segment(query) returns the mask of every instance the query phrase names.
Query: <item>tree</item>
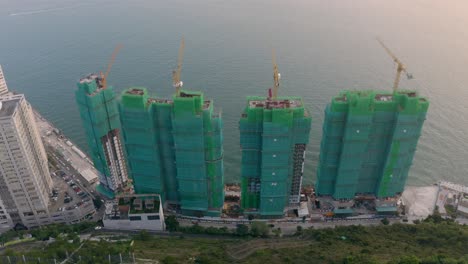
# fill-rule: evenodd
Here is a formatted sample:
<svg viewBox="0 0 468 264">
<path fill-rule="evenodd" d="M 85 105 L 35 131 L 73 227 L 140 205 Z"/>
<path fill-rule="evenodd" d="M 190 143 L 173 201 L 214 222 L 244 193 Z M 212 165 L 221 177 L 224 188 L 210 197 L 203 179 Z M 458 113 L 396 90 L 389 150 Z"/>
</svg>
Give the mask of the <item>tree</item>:
<svg viewBox="0 0 468 264">
<path fill-rule="evenodd" d="M 241 236 L 247 236 L 249 233 L 249 227 L 247 225 L 243 224 L 238 224 L 236 227 L 236 235 Z"/>
<path fill-rule="evenodd" d="M 390 223 L 388 219 L 387 218 L 383 218 L 381 221 L 382 224 L 387 225 Z"/>
<path fill-rule="evenodd" d="M 255 216 L 251 214 L 248 215 L 248 220 L 251 221 L 255 218 Z"/>
<path fill-rule="evenodd" d="M 253 221 L 251 225 L 251 232 L 252 236 L 257 237 L 268 237 L 269 233 L 269 229 L 267 224 L 265 222 L 261 221 Z"/>
<path fill-rule="evenodd" d="M 299 225 L 296 227 L 296 235 L 298 235 L 302 234 L 303 230 L 303 227 Z"/>
<path fill-rule="evenodd" d="M 179 229 L 179 223 L 174 215 L 169 215 L 165 220 L 166 228 L 168 231 L 173 232 L 178 231 Z"/>
<path fill-rule="evenodd" d="M 103 203 L 102 202 L 100 199 L 93 199 L 93 203 L 96 208 L 96 209 L 100 209 Z"/>
</svg>

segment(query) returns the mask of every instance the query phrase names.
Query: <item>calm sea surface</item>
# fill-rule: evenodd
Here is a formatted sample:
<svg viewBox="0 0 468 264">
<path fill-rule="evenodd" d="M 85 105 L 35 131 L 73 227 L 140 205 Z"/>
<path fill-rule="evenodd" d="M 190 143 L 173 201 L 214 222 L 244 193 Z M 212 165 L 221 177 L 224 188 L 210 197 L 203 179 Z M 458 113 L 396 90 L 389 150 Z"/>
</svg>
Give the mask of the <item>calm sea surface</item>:
<svg viewBox="0 0 468 264">
<path fill-rule="evenodd" d="M 266 94 L 266 89 L 272 86 L 271 49 L 275 49 L 282 78 L 281 95 L 302 95 L 314 119 L 307 154 L 305 177 L 308 183 L 314 182 L 319 150 L 324 107 L 342 89 L 390 89 L 394 75 L 394 63 L 374 39 L 379 35 L 407 66 L 416 79 L 402 81 L 401 86 L 417 90 L 432 101 L 409 179 L 409 184 L 418 185 L 429 184 L 441 179 L 468 184 L 468 15 L 468 2 L 464 0 L 439 1 L 407 0 L 386 1 L 382 0 L 238 0 L 234 1 L 224 0 L 93 0 L 0 0 L 0 62 L 3 66 L 10 89 L 25 93 L 31 104 L 81 147 L 87 149 L 74 97 L 77 80 L 85 74 L 105 69 L 114 47 L 119 43 L 124 45 L 108 79 L 118 92 L 132 85 L 148 87 L 151 92 L 160 96 L 172 95 L 171 72 L 176 64 L 179 41 L 183 35 L 186 40 L 186 45 L 182 77 L 186 88 L 202 90 L 223 113 L 225 124 L 225 164 L 227 181 L 239 182 L 240 160 L 238 120 L 247 95 Z"/>
</svg>

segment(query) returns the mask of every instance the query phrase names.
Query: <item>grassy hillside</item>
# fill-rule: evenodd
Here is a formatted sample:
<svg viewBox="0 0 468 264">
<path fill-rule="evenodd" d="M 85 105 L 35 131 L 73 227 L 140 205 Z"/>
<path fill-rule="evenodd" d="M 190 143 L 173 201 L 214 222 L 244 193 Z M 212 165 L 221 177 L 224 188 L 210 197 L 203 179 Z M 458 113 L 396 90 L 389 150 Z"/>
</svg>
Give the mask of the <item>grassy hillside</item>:
<svg viewBox="0 0 468 264">
<path fill-rule="evenodd" d="M 198 237 L 189 234 L 172 237 L 158 237 L 142 232 L 132 237 L 133 241 L 109 242 L 103 241 L 85 242 L 75 254 L 81 256 L 81 261 L 72 263 L 108 263 L 108 253 L 115 256 L 121 253 L 126 256 L 134 253 L 136 260 L 141 263 L 145 260 L 157 260 L 163 263 L 361 263 L 468 263 L 468 226 L 463 226 L 436 217 L 432 217 L 425 221 L 414 225 L 406 225 L 400 224 L 369 227 L 357 226 L 339 227 L 334 229 L 302 230 L 295 237 L 279 238 L 261 238 L 226 236 Z M 61 238 L 47 246 L 32 247 L 29 252 L 17 252 L 13 249 L 6 249 L 2 254 L 11 256 L 22 255 L 51 259 L 55 257 L 62 258 L 80 246 L 79 241 L 69 242 Z M 126 238 L 124 235 L 116 238 Z"/>
</svg>

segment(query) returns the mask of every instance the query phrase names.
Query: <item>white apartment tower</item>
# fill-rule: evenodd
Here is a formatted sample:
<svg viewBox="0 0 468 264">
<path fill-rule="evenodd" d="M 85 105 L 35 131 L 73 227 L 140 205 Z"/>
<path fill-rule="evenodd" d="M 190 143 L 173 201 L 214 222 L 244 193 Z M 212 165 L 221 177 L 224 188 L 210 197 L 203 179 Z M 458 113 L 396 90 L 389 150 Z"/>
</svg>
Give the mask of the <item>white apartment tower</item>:
<svg viewBox="0 0 468 264">
<path fill-rule="evenodd" d="M 37 128 L 33 112 L 31 107 L 22 94 L 18 95 L 10 95 L 0 96 L 0 217 L 0 230 L 16 224 L 20 223 L 28 227 L 33 227 L 49 223 L 49 197 L 53 184 L 49 171 L 48 166 L 47 156 Z M 0 78 L 0 88 L 2 87 Z"/>
<path fill-rule="evenodd" d="M 0 97 L 3 96 L 7 95 L 8 94 L 8 90 L 6 82 L 2 69 L 2 68 L 0 64 Z"/>
</svg>

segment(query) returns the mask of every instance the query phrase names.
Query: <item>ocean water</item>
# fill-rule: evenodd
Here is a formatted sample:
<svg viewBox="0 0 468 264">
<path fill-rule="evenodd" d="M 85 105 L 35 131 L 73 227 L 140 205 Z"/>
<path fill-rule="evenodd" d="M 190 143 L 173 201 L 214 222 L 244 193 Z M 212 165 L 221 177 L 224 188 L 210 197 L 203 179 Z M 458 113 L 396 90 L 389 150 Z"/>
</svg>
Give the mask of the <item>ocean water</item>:
<svg viewBox="0 0 468 264">
<path fill-rule="evenodd" d="M 86 142 L 74 99 L 77 79 L 88 73 L 105 70 L 112 51 L 117 44 L 125 46 L 120 52 L 109 76 L 109 82 L 119 91 L 134 85 L 147 87 L 153 93 L 160 96 L 172 95 L 171 71 L 176 65 L 180 37 L 185 36 L 186 45 L 182 76 L 184 88 L 201 90 L 215 101 L 215 106 L 223 112 L 224 120 L 226 181 L 239 182 L 240 162 L 238 120 L 247 95 L 262 95 L 272 84 L 271 50 L 275 48 L 279 70 L 282 75 L 280 95 L 301 95 L 313 117 L 313 124 L 306 159 L 305 182 L 314 182 L 319 151 L 324 107 L 342 89 L 391 89 L 396 66 L 374 38 L 380 37 L 406 65 L 416 79 L 402 80 L 401 87 L 415 89 L 430 100 L 431 104 L 408 182 L 412 185 L 430 184 L 441 179 L 468 184 L 468 30 L 468 2 L 461 0 L 444 1 L 418 0 L 409 1 L 359 0 L 348 1 L 330 0 L 239 0 L 235 1 L 219 0 L 80 0 L 0 0 L 0 62 L 3 66 L 10 89 L 25 93 L 31 104 L 81 147 L 87 149 Z"/>
</svg>

